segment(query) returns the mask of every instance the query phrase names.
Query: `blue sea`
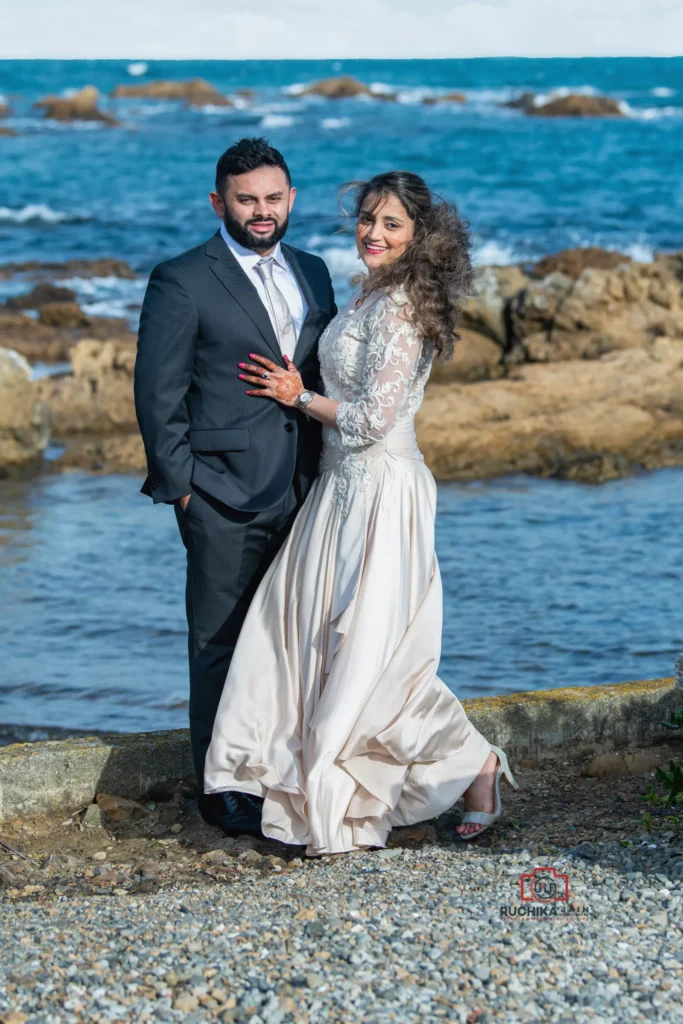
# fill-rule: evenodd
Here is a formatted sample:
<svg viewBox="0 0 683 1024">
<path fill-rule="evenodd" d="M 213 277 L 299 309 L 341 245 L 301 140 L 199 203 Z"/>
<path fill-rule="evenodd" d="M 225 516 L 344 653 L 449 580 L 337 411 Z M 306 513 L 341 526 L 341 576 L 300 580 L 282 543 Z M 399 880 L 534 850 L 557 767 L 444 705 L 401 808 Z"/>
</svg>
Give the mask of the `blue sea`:
<svg viewBox="0 0 683 1024">
<path fill-rule="evenodd" d="M 341 297 L 358 266 L 348 224 L 338 207 L 338 186 L 397 166 L 421 173 L 435 190 L 456 201 L 472 228 L 476 263 L 529 262 L 568 246 L 604 245 L 645 261 L 683 246 L 683 58 L 384 61 L 179 62 L 73 61 L 0 62 L 0 93 L 12 108 L 3 124 L 18 135 L 0 138 L 0 262 L 112 256 L 128 260 L 137 280 L 75 278 L 68 282 L 92 315 L 125 316 L 134 328 L 148 273 L 156 262 L 206 239 L 218 226 L 208 202 L 218 155 L 241 135 L 264 135 L 286 155 L 298 193 L 288 240 L 325 257 Z M 675 654 L 683 648 L 680 600 L 683 566 L 680 518 L 683 472 L 667 471 L 594 487 L 548 481 L 513 480 L 440 488 L 437 536 L 446 597 L 442 676 L 461 697 L 671 674 Z M 41 736 L 51 729 L 154 729 L 185 724 L 186 692 L 182 550 L 169 509 L 151 509 L 130 477 L 93 478 L 78 473 L 0 483 L 0 602 L 4 617 L 0 676 L 0 723 L 24 727 L 22 735 Z M 201 77 L 229 96 L 246 87 L 256 94 L 232 108 L 109 98 L 116 84 Z M 610 96 L 620 103 L 624 118 L 579 120 L 529 117 L 503 105 L 526 90 L 548 99 L 568 91 Z M 47 122 L 33 104 L 47 94 L 65 94 L 88 84 L 101 90 L 101 108 L 120 119 L 121 127 Z M 398 100 L 302 98 L 299 91 L 314 80 L 348 73 Z M 32 286 L 26 279 L 0 280 L 0 300 Z M 423 105 L 423 99 L 463 91 L 466 104 Z"/>
</svg>

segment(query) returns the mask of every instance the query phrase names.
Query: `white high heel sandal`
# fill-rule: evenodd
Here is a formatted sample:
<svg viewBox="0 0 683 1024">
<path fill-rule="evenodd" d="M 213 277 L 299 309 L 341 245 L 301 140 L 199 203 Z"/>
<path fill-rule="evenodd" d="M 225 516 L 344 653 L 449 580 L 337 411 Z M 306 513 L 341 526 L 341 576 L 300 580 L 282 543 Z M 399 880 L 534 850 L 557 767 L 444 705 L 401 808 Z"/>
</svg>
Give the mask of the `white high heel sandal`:
<svg viewBox="0 0 683 1024">
<path fill-rule="evenodd" d="M 478 824 L 483 826 L 476 831 L 469 833 L 456 833 L 461 841 L 468 841 L 481 835 L 502 815 L 502 807 L 500 793 L 500 780 L 503 775 L 514 790 L 519 788 L 510 770 L 506 754 L 498 747 L 491 745 L 491 750 L 498 757 L 499 765 L 496 774 L 494 787 L 495 797 L 495 808 L 493 813 L 481 811 L 465 811 L 461 824 Z"/>
</svg>

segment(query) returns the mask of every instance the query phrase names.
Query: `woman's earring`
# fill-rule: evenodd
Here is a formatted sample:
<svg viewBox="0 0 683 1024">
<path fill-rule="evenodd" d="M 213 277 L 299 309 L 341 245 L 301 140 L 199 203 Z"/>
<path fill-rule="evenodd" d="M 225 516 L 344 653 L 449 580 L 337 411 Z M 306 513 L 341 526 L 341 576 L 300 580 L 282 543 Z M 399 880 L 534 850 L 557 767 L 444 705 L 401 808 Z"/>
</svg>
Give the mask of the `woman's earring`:
<svg viewBox="0 0 683 1024">
<path fill-rule="evenodd" d="M 361 255 L 360 252 L 357 252 L 357 256 L 356 257 L 357 259 L 361 259 Z"/>
</svg>

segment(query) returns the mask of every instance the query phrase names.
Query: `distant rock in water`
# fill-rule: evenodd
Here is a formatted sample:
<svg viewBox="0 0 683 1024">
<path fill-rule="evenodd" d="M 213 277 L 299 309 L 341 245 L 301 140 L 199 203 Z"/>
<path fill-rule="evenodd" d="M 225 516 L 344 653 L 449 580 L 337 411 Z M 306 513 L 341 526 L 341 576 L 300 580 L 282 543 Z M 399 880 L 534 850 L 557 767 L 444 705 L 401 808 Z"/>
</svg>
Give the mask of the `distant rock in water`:
<svg viewBox="0 0 683 1024">
<path fill-rule="evenodd" d="M 134 280 L 136 276 L 135 271 L 123 260 L 107 258 L 91 259 L 74 259 L 62 263 L 33 260 L 21 263 L 8 263 L 0 266 L 0 280 L 5 280 L 18 275 L 27 275 L 34 279 L 48 276 L 52 278 L 64 278 L 79 277 L 89 279 L 95 277 L 118 277 L 122 279 Z"/>
<path fill-rule="evenodd" d="M 76 293 L 71 289 L 56 286 L 47 282 L 42 282 L 34 287 L 30 292 L 8 298 L 5 304 L 7 308 L 13 310 L 36 309 L 48 303 L 72 303 L 76 301 Z"/>
<path fill-rule="evenodd" d="M 529 116 L 604 117 L 604 116 L 621 117 L 626 116 L 617 101 L 611 98 L 602 96 L 588 96 L 581 94 L 569 94 L 557 97 L 542 103 L 533 92 L 525 92 L 517 97 L 503 104 L 504 107 L 523 110 Z"/>
<path fill-rule="evenodd" d="M 534 265 L 530 272 L 530 276 L 537 278 L 542 278 L 556 272 L 560 272 L 573 279 L 577 279 L 586 268 L 605 270 L 613 270 L 622 265 L 632 263 L 631 257 L 621 253 L 596 247 L 567 249 L 555 254 L 547 256 Z"/>
<path fill-rule="evenodd" d="M 431 106 L 443 103 L 453 103 L 464 104 L 467 102 L 467 98 L 465 94 L 461 92 L 452 92 L 444 95 L 432 96 L 425 97 L 422 101 L 423 105 Z"/>
<path fill-rule="evenodd" d="M 374 91 L 364 83 L 351 76 L 339 76 L 321 80 L 297 93 L 298 96 L 320 96 L 330 99 L 337 99 L 352 98 L 360 96 L 366 96 L 385 101 L 391 101 L 396 99 L 396 93 L 378 91 Z"/>
<path fill-rule="evenodd" d="M 100 93 L 94 86 L 86 86 L 70 97 L 47 96 L 35 104 L 36 108 L 44 110 L 46 118 L 64 122 L 83 121 L 98 121 L 113 127 L 119 123 L 116 119 L 100 110 L 98 104 Z"/>
<path fill-rule="evenodd" d="M 3 100 L 5 99 L 0 98 L 0 118 L 5 117 L 10 115 L 11 111 L 9 105 Z"/>
<path fill-rule="evenodd" d="M 13 129 L 5 127 L 0 127 L 0 137 L 12 137 L 17 136 L 18 133 Z"/>
<path fill-rule="evenodd" d="M 563 117 L 626 117 L 617 101 L 609 97 L 597 96 L 587 96 L 579 94 L 569 94 L 540 105 L 533 104 L 525 109 L 527 114 L 532 116 Z"/>
<path fill-rule="evenodd" d="M 84 313 L 76 302 L 57 301 L 43 303 L 39 310 L 39 323 L 52 327 L 66 329 L 71 329 L 90 326 L 91 322 L 90 318 Z"/>
<path fill-rule="evenodd" d="M 232 101 L 217 90 L 210 83 L 203 79 L 198 78 L 186 81 L 159 80 L 147 83 L 118 85 L 111 93 L 112 98 L 142 98 L 156 100 L 184 101 L 188 106 L 201 106 L 205 105 L 224 106 L 233 106 Z"/>
<path fill-rule="evenodd" d="M 0 348 L 0 470 L 19 466 L 39 457 L 49 443 L 51 428 L 49 407 L 37 397 L 30 366 L 24 358 L 12 349 Z"/>
</svg>

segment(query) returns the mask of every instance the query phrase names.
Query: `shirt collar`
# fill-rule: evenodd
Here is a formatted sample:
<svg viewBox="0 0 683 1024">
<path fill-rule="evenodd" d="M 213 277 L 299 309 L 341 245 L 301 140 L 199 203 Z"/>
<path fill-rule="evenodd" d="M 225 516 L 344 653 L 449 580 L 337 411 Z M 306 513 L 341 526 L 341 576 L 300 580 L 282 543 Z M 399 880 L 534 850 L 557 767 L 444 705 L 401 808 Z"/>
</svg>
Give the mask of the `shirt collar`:
<svg viewBox="0 0 683 1024">
<path fill-rule="evenodd" d="M 236 241 L 229 233 L 226 228 L 224 223 L 220 224 L 220 233 L 225 243 L 235 256 L 243 263 L 251 267 L 255 266 L 262 258 L 261 254 L 245 247 Z M 281 267 L 286 267 L 286 263 L 282 254 L 280 241 L 270 255 L 271 255 Z"/>
</svg>

